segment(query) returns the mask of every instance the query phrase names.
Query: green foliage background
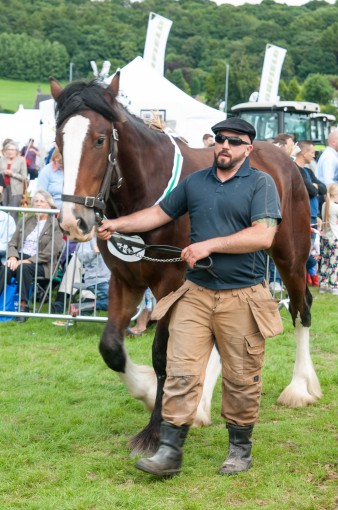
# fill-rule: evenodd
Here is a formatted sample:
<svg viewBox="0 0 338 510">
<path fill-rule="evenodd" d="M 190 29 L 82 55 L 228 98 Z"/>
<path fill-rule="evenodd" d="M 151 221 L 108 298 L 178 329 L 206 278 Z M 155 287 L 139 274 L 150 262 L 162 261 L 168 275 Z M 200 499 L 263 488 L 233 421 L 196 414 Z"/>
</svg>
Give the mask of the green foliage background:
<svg viewBox="0 0 338 510">
<path fill-rule="evenodd" d="M 166 74 L 168 78 L 187 92 L 194 95 L 198 94 L 212 106 L 217 106 L 224 96 L 225 65 L 230 64 L 229 106 L 247 100 L 252 92 L 258 89 L 266 43 L 274 44 L 288 49 L 282 72 L 280 92 L 282 99 L 309 99 L 307 93 L 318 102 L 329 103 L 337 91 L 338 71 L 338 4 L 329 4 L 323 1 L 315 1 L 296 7 L 276 3 L 272 0 L 263 0 L 261 4 L 255 5 L 248 4 L 238 7 L 226 4 L 218 6 L 210 0 L 146 0 L 132 3 L 128 0 L 106 0 L 102 1 L 80 0 L 3 0 L 0 4 L 0 78 L 33 81 L 45 81 L 51 74 L 62 80 L 68 78 L 69 64 L 73 62 L 73 78 L 86 78 L 91 75 L 90 60 L 96 60 L 99 65 L 105 60 L 110 60 L 114 69 L 125 65 L 138 55 L 143 55 L 149 12 L 155 12 L 171 19 L 173 23 L 169 36 L 166 54 Z M 317 88 L 309 83 L 303 92 L 302 83 L 311 78 L 314 82 L 318 81 L 315 75 L 321 75 L 322 83 Z M 319 94 L 322 89 L 329 90 L 328 94 Z"/>
</svg>

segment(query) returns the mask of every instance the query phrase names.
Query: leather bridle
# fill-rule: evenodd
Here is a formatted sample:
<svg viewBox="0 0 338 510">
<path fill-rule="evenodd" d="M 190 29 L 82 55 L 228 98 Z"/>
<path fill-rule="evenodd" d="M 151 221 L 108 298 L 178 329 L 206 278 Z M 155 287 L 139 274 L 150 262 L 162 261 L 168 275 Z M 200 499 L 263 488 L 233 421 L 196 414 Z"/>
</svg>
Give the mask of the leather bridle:
<svg viewBox="0 0 338 510">
<path fill-rule="evenodd" d="M 88 208 L 92 208 L 101 211 L 105 209 L 111 189 L 115 189 L 117 190 L 121 187 L 123 179 L 120 170 L 117 160 L 118 147 L 117 142 L 119 141 L 118 132 L 113 123 L 112 127 L 112 131 L 110 139 L 110 148 L 108 158 L 108 165 L 100 187 L 99 193 L 95 196 L 83 196 L 62 194 L 61 197 L 62 201 L 75 203 L 78 204 L 83 205 Z M 115 171 L 116 177 L 116 183 L 112 186 L 112 179 L 113 171 Z"/>
</svg>

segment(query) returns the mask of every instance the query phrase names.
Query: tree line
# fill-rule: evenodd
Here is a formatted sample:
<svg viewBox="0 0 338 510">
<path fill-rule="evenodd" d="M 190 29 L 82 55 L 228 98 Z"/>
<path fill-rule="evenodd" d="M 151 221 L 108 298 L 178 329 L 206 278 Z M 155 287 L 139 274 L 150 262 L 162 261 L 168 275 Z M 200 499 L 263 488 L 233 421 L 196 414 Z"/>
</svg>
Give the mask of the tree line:
<svg viewBox="0 0 338 510">
<path fill-rule="evenodd" d="M 217 107 L 224 97 L 225 67 L 230 65 L 228 106 L 247 101 L 253 91 L 258 90 L 266 44 L 270 43 L 288 49 L 283 67 L 279 92 L 284 100 L 302 99 L 321 103 L 328 113 L 337 113 L 332 103 L 338 91 L 338 3 L 331 4 L 321 1 L 313 1 L 302 6 L 293 7 L 267 0 L 257 5 L 246 4 L 239 7 L 226 4 L 218 6 L 210 0 L 146 0 L 132 3 L 128 0 L 19 0 L 2 0 L 0 7 L 0 77 L 9 79 L 31 81 L 45 81 L 51 74 L 61 80 L 68 80 L 70 62 L 73 63 L 73 79 L 92 77 L 89 61 L 94 59 L 99 65 L 105 60 L 111 60 L 112 69 L 122 67 L 143 52 L 149 13 L 155 12 L 174 21 L 167 42 L 165 74 L 168 79 L 191 95 L 200 97 L 211 106 Z"/>
</svg>

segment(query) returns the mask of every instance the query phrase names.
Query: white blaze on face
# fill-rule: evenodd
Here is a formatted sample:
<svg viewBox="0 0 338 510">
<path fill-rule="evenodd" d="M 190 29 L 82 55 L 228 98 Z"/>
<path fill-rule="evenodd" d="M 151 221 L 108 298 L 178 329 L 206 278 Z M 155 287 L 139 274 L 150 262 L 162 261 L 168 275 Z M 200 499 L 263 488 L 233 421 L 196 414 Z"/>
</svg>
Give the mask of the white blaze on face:
<svg viewBox="0 0 338 510">
<path fill-rule="evenodd" d="M 80 166 L 80 162 L 85 139 L 88 132 L 90 123 L 89 119 L 79 115 L 77 115 L 70 118 L 65 124 L 63 130 L 63 154 L 64 178 L 63 193 L 67 195 L 74 195 L 76 183 Z M 76 221 L 72 213 L 73 204 L 70 202 L 63 202 L 62 212 L 63 219 L 62 224 L 69 227 Z"/>
</svg>

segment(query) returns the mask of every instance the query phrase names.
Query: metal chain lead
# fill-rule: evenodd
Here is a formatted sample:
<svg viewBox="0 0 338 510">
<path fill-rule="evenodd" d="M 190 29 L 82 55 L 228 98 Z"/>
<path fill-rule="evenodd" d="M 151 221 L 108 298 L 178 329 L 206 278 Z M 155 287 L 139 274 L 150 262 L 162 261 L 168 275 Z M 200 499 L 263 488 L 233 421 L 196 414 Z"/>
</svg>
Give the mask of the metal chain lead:
<svg viewBox="0 0 338 510">
<path fill-rule="evenodd" d="M 170 263 L 173 262 L 183 262 L 182 258 L 178 257 L 179 258 L 165 259 L 159 259 L 153 258 L 146 256 L 139 256 L 140 260 L 144 260 L 154 262 Z M 138 254 L 134 254 L 137 256 L 138 256 Z"/>
</svg>

